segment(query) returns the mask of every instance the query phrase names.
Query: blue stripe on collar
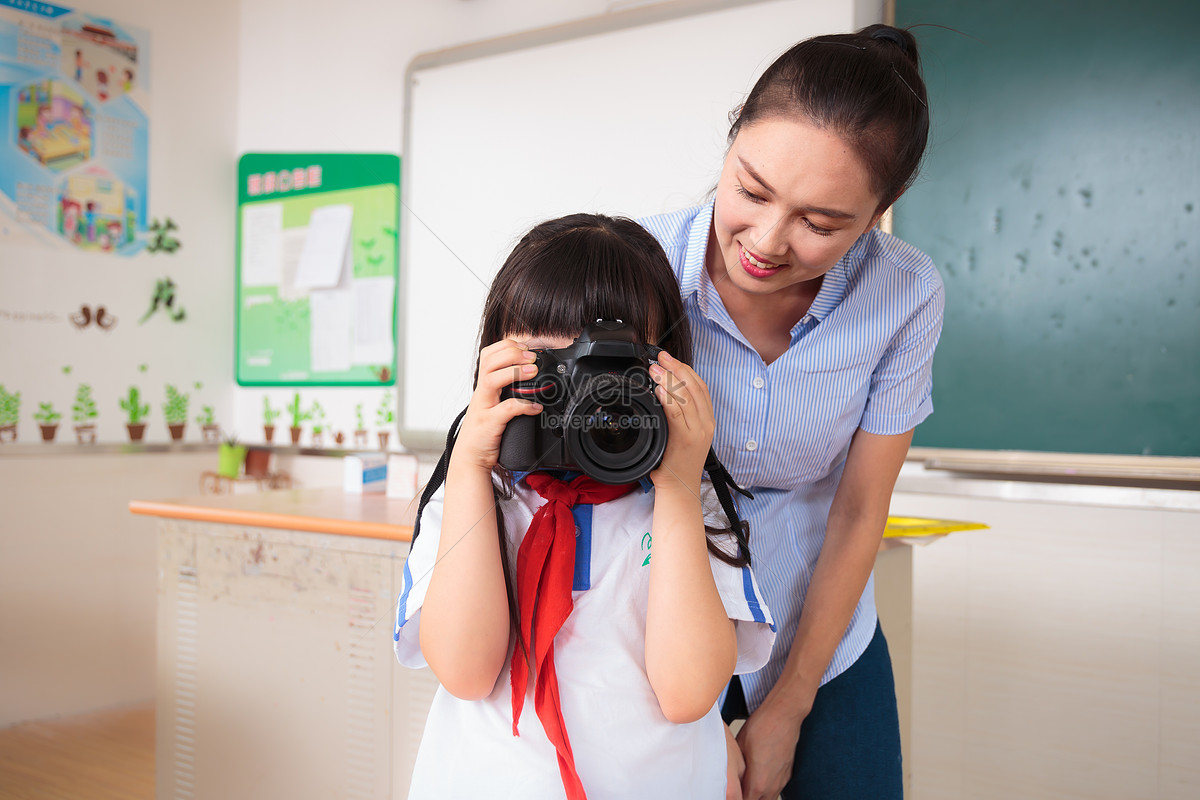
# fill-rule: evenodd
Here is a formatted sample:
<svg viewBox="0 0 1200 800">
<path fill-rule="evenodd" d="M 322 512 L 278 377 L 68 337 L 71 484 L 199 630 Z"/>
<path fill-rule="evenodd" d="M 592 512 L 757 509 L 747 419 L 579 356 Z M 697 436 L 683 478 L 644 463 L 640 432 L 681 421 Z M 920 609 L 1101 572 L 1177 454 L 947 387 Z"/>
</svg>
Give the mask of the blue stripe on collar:
<svg viewBox="0 0 1200 800">
<path fill-rule="evenodd" d="M 576 541 L 573 586 L 573 591 L 584 591 L 591 588 L 590 571 L 592 544 L 592 524 L 594 508 L 594 504 L 578 504 L 571 509 L 576 525 Z M 637 481 L 645 494 L 653 489 L 653 484 L 648 477 L 644 477 Z"/>
<path fill-rule="evenodd" d="M 591 555 L 593 504 L 579 504 L 571 509 L 576 525 L 576 541 L 573 586 L 573 591 L 584 591 L 590 589 L 590 569 Z"/>
<path fill-rule="evenodd" d="M 766 619 L 754 588 L 753 578 L 749 567 L 742 567 L 743 589 L 748 608 L 751 612 L 754 621 L 761 623 L 765 623 Z M 775 627 L 772 623 L 769 628 L 775 633 Z"/>
<path fill-rule="evenodd" d="M 592 534 L 593 504 L 578 504 L 571 509 L 576 525 L 576 541 L 574 573 L 572 591 L 585 591 L 591 588 L 590 572 L 592 545 Z M 569 481 L 582 473 L 572 471 L 545 470 L 561 480 Z M 653 490 L 653 483 L 647 475 L 637 481 L 644 494 Z M 530 473 L 526 472 L 513 472 L 514 483 L 519 483 Z"/>
</svg>

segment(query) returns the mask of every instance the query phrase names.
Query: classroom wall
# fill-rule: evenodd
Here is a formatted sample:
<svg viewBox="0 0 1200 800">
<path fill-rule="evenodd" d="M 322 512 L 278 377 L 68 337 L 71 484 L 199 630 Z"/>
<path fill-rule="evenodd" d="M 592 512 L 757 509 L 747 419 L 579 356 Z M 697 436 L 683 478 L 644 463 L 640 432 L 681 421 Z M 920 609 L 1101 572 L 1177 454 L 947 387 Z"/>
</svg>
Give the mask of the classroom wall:
<svg viewBox="0 0 1200 800">
<path fill-rule="evenodd" d="M 83 384 L 92 389 L 96 442 L 126 443 L 128 415 L 120 405 L 132 386 L 138 388 L 141 404 L 148 405 L 143 442 L 169 442 L 164 409 L 168 384 L 187 397 L 185 442 L 202 440 L 198 418 L 207 406 L 222 429 L 229 426 L 233 275 L 223 265 L 231 249 L 232 219 L 219 211 L 226 203 L 233 177 L 235 118 L 229 99 L 236 94 L 236 63 L 215 54 L 235 47 L 238 0 L 219 0 L 208 14 L 192 6 L 136 0 L 84 0 L 65 4 L 128 29 L 142 31 L 131 98 L 147 119 L 147 146 L 131 133 L 137 163 L 148 149 L 144 196 L 137 168 L 112 167 L 138 195 L 133 208 L 145 210 L 146 224 L 169 218 L 178 226 L 171 236 L 181 244 L 177 250 L 155 252 L 148 246 L 129 254 L 74 246 L 38 227 L 14 224 L 8 209 L 0 218 L 0 384 L 20 396 L 16 444 L 42 446 L 35 414 L 41 403 L 50 403 L 61 415 L 54 447 L 75 442 L 73 405 Z M 96 133 L 93 160 L 61 174 L 73 178 L 121 161 L 122 139 L 102 122 Z M 92 109 L 98 120 L 117 119 L 130 112 L 123 97 Z M 168 278 L 175 286 L 171 309 L 152 305 L 157 285 Z M 96 321 L 88 325 L 81 307 L 94 311 Z M 102 327 L 99 309 L 104 309 L 108 323 Z"/>
<path fill-rule="evenodd" d="M 196 494 L 200 470 L 215 462 L 214 452 L 130 455 L 79 451 L 61 441 L 71 437 L 69 407 L 75 381 L 94 368 L 138 375 L 131 353 L 111 351 L 91 332 L 80 334 L 78 357 L 65 395 L 37 395 L 62 388 L 48 378 L 24 388 L 20 448 L 42 448 L 30 416 L 38 400 L 53 399 L 61 412 L 68 405 L 57 443 L 44 454 L 0 452 L 0 643 L 0 727 L 33 718 L 75 713 L 147 699 L 154 693 L 155 539 L 152 526 L 131 518 L 125 507 L 133 497 Z M 90 253 L 83 266 L 95 265 L 95 275 L 60 277 L 102 287 L 104 281 L 124 281 L 104 296 L 124 296 L 162 269 L 176 281 L 190 319 L 176 327 L 164 321 L 147 334 L 147 394 L 154 378 L 149 440 L 166 440 L 158 381 L 177 370 L 192 382 L 192 418 L 200 411 L 194 382 L 203 383 L 203 403 L 214 405 L 219 420 L 227 420 L 231 402 L 232 274 L 228 267 L 233 238 L 230 196 L 235 167 L 237 70 L 239 0 L 213 0 L 203 4 L 163 3 L 152 0 L 89 0 L 78 9 L 149 30 L 152 104 L 148 190 L 150 216 L 169 214 L 179 223 L 182 249 L 172 256 L 121 258 Z M 36 336 L 6 329 L 0 337 L 0 361 L 6 374 L 26 369 L 41 353 Z M 96 388 L 101 441 L 122 441 L 126 436 L 115 397 Z M 140 308 L 122 311 L 118 329 L 136 326 Z M 190 442 L 201 438 L 192 421 Z"/>
</svg>

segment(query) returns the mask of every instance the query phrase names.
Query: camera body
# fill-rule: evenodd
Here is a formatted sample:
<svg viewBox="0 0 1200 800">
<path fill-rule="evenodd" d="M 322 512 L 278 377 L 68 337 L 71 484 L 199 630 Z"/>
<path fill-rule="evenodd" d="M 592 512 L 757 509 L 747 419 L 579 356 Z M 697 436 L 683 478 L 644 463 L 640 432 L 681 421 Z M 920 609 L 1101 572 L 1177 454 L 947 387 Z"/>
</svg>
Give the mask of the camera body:
<svg viewBox="0 0 1200 800">
<path fill-rule="evenodd" d="M 544 409 L 536 416 L 518 416 L 508 423 L 500 443 L 499 464 L 512 471 L 524 472 L 542 469 L 577 470 L 600 482 L 611 484 L 629 483 L 645 476 L 660 464 L 667 440 L 666 414 L 654 393 L 655 385 L 647 370 L 661 349 L 641 343 L 635 329 L 620 321 L 599 320 L 587 326 L 568 348 L 535 350 L 538 373 L 531 379 L 512 383 L 502 391 L 501 398 L 517 397 L 541 403 Z"/>
</svg>

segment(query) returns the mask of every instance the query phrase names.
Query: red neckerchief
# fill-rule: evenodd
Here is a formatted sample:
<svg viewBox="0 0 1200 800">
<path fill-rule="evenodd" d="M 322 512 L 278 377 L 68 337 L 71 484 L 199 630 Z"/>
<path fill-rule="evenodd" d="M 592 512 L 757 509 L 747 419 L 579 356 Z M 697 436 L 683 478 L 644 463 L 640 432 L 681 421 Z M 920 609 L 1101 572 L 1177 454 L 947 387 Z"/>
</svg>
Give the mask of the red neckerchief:
<svg viewBox="0 0 1200 800">
<path fill-rule="evenodd" d="M 518 551 L 516 577 L 516 589 L 521 639 L 513 653 L 510 670 L 514 737 L 518 734 L 518 725 L 526 693 L 530 665 L 520 644 L 534 647 L 531 656 L 535 672 L 534 707 L 549 740 L 555 746 L 561 777 L 569 800 L 587 800 L 577 772 L 562 714 L 553 656 L 553 640 L 573 609 L 572 590 L 575 565 L 576 527 L 571 508 L 580 503 L 600 503 L 621 497 L 633 490 L 639 484 L 607 485 L 582 475 L 566 483 L 547 474 L 534 472 L 525 477 L 524 482 L 547 500 L 535 513 Z"/>
</svg>

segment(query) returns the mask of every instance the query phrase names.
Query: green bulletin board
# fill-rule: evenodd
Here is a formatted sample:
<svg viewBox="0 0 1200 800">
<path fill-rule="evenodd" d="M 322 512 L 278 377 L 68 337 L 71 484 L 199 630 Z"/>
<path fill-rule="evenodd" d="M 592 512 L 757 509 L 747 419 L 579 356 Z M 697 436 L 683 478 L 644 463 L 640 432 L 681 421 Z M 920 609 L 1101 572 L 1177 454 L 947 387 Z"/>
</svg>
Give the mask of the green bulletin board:
<svg viewBox="0 0 1200 800">
<path fill-rule="evenodd" d="M 239 386 L 378 386 L 394 384 L 396 371 L 396 288 L 398 257 L 399 156 L 384 154 L 276 154 L 252 153 L 241 156 L 238 172 L 238 189 L 235 363 Z"/>
</svg>

